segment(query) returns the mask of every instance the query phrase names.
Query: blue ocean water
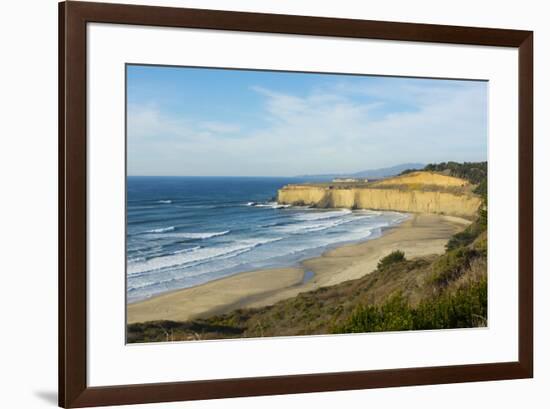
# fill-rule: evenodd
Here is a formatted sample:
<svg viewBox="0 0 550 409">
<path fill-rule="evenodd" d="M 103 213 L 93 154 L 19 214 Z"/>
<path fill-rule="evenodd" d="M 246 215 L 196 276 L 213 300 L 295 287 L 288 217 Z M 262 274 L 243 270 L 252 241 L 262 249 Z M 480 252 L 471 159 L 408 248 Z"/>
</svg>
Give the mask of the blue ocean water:
<svg viewBox="0 0 550 409">
<path fill-rule="evenodd" d="M 168 291 L 193 286 L 243 271 L 294 265 L 301 260 L 318 255 L 331 246 L 378 237 L 383 228 L 399 223 L 408 216 L 400 213 L 362 210 L 333 209 L 327 210 L 299 207 L 281 206 L 275 202 L 276 191 L 286 184 L 302 182 L 299 178 L 237 177 L 144 177 L 130 176 L 127 180 L 127 300 L 132 302 Z"/>
</svg>

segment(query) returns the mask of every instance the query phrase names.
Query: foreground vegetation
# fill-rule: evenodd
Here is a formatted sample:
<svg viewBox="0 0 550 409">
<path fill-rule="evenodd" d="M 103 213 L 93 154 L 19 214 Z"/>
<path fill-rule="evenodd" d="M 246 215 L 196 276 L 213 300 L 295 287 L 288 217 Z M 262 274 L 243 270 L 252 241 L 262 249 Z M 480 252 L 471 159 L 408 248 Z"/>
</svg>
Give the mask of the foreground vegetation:
<svg viewBox="0 0 550 409">
<path fill-rule="evenodd" d="M 239 309 L 229 313 L 185 322 L 157 321 L 128 325 L 127 342 L 152 342 L 230 338 L 280 336 L 340 333 L 439 329 L 487 326 L 487 226 L 486 195 L 482 189 L 477 192 L 485 198 L 476 220 L 463 231 L 453 236 L 448 242 L 444 255 L 407 259 L 403 252 L 395 251 L 380 260 L 375 271 L 358 279 L 300 294 L 294 298 L 281 301 L 271 306 L 253 309 Z M 434 170 L 475 181 L 477 190 L 483 185 L 486 193 L 486 164 L 450 164 L 430 165 Z"/>
<path fill-rule="evenodd" d="M 398 293 L 390 297 L 389 300 L 380 305 L 359 305 L 350 316 L 341 324 L 333 328 L 332 333 L 354 333 L 390 331 L 462 328 L 486 326 L 487 321 L 487 280 L 485 276 L 476 281 L 471 281 L 452 292 L 447 292 L 423 299 L 417 306 L 411 306 L 405 297 Z"/>
</svg>

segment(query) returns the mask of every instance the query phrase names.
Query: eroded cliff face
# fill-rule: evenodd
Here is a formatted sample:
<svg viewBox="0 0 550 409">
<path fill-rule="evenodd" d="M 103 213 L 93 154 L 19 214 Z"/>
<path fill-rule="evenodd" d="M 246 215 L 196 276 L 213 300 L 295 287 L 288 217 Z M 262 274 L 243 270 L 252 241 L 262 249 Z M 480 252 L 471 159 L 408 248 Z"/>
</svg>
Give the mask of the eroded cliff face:
<svg viewBox="0 0 550 409">
<path fill-rule="evenodd" d="M 408 180 L 395 178 L 395 188 L 391 187 L 389 178 L 381 188 L 379 183 L 367 184 L 363 186 L 345 186 L 305 184 L 301 185 L 287 185 L 278 191 L 277 201 L 282 204 L 307 205 L 323 208 L 339 208 L 389 210 L 408 212 L 444 214 L 454 216 L 469 218 L 474 218 L 482 202 L 480 197 L 468 192 L 461 193 L 445 191 L 444 187 L 467 186 L 468 182 L 455 178 L 449 179 L 450 184 L 446 186 L 442 185 L 443 180 L 438 179 L 438 185 L 443 186 L 441 190 L 433 189 L 423 189 L 427 175 L 420 173 L 415 177 L 408 176 Z M 402 188 L 404 182 L 414 184 L 414 188 Z M 434 186 L 433 178 L 429 178 L 429 186 Z"/>
</svg>

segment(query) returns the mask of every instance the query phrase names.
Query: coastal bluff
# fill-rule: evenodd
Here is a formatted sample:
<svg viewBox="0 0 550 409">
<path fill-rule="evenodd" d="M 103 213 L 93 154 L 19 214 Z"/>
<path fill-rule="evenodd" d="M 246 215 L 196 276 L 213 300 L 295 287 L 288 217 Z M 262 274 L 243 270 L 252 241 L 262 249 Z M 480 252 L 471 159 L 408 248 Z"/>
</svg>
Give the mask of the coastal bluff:
<svg viewBox="0 0 550 409">
<path fill-rule="evenodd" d="M 278 190 L 277 199 L 279 204 L 300 205 L 306 205 L 321 208 L 336 208 L 388 210 L 417 213 L 424 213 L 441 214 L 473 219 L 482 203 L 482 198 L 472 192 L 475 186 L 463 179 L 434 172 L 418 171 L 399 176 L 370 182 L 346 182 L 290 184 Z"/>
</svg>

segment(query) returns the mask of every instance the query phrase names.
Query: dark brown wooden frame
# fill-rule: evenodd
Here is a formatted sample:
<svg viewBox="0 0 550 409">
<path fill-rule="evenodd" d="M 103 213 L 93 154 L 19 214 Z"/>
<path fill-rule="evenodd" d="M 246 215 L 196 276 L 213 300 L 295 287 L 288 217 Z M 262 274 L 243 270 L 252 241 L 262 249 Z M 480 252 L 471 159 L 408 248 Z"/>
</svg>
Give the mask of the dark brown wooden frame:
<svg viewBox="0 0 550 409">
<path fill-rule="evenodd" d="M 530 378 L 533 374 L 533 32 L 527 31 L 372 21 L 174 8 L 80 2 L 59 3 L 59 405 L 63 407 L 77 407 L 190 400 L 373 388 L 477 381 Z M 309 35 L 513 47 L 519 49 L 519 238 L 519 293 L 519 360 L 514 362 L 299 375 L 99 387 L 87 387 L 86 304 L 86 200 L 87 194 L 86 173 L 86 24 L 91 22 Z"/>
</svg>

